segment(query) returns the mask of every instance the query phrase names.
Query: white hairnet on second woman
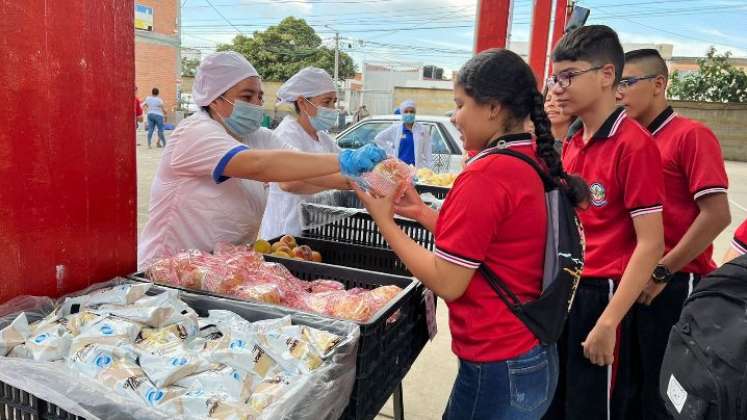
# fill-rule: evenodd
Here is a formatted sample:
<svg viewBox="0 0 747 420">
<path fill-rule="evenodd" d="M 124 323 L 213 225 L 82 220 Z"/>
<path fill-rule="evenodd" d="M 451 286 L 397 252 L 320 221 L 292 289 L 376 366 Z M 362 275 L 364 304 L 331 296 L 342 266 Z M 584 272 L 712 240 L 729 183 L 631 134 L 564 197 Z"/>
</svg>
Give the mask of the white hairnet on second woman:
<svg viewBox="0 0 747 420">
<path fill-rule="evenodd" d="M 208 105 L 242 80 L 252 77 L 259 77 L 259 75 L 253 66 L 248 62 L 244 56 L 235 52 L 221 52 L 209 55 L 202 61 L 198 67 L 194 81 L 192 92 L 194 103 L 199 106 L 206 106 Z"/>
<path fill-rule="evenodd" d="M 278 91 L 277 96 L 281 103 L 292 103 L 301 98 L 309 98 L 336 91 L 333 80 L 325 70 L 313 67 L 307 67 L 298 72 L 282 85 Z"/>
<path fill-rule="evenodd" d="M 335 86 L 326 70 L 310 67 L 301 70 L 282 85 L 277 94 L 282 103 L 292 103 L 297 111 L 297 116 L 287 116 L 274 131 L 274 138 L 291 148 L 308 153 L 338 153 L 340 149 L 327 131 L 338 123 L 338 114 L 335 108 L 337 97 Z M 323 179 L 308 179 L 303 182 L 281 183 L 272 183 L 260 234 L 263 239 L 271 240 L 284 234 L 297 235 L 301 234 L 303 229 L 299 211 L 301 203 L 310 199 L 312 194 L 331 189 L 351 189 L 345 177 L 334 175 Z"/>
</svg>

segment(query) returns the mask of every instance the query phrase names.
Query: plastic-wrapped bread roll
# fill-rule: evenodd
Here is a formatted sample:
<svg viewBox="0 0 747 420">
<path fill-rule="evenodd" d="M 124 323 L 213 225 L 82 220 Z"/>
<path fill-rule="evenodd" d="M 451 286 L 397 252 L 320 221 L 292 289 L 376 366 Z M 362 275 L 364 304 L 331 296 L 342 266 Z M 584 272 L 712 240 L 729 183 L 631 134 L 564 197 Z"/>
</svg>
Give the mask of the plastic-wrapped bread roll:
<svg viewBox="0 0 747 420">
<path fill-rule="evenodd" d="M 251 396 L 253 390 L 256 386 L 255 380 L 255 376 L 248 373 L 242 370 L 236 369 L 226 365 L 219 365 L 219 367 L 197 374 L 185 377 L 174 384 L 192 390 L 210 390 L 211 392 L 222 393 L 228 396 L 231 400 L 240 401 L 244 401 Z"/>
<path fill-rule="evenodd" d="M 67 298 L 63 303 L 61 309 L 61 315 L 67 315 L 76 313 L 85 308 L 93 308 L 98 306 L 107 304 L 114 305 L 128 305 L 133 303 L 142 298 L 150 288 L 152 284 L 146 283 L 140 284 L 125 284 L 109 288 L 97 290 L 85 295 Z"/>
<path fill-rule="evenodd" d="M 21 313 L 6 327 L 0 330 L 0 356 L 5 356 L 15 347 L 24 343 L 31 334 L 31 329 L 28 323 L 27 318 L 25 313 Z"/>
<path fill-rule="evenodd" d="M 25 345 L 34 361 L 55 361 L 63 359 L 68 353 L 73 337 L 61 324 L 54 322 L 45 325 L 39 328 L 34 330 L 34 334 L 26 341 Z"/>
<path fill-rule="evenodd" d="M 223 394 L 201 389 L 193 389 L 177 397 L 167 401 L 159 407 L 162 411 L 175 415 L 188 415 L 192 418 L 216 420 L 255 420 L 257 412 L 250 407 L 239 402 L 227 401 L 227 396 Z"/>
<path fill-rule="evenodd" d="M 154 384 L 159 387 L 165 387 L 173 384 L 181 379 L 193 374 L 205 371 L 211 368 L 211 363 L 202 358 L 200 354 L 196 354 L 186 351 L 182 345 L 171 347 L 163 347 L 159 352 L 151 353 L 146 352 L 141 353 L 139 361 L 141 366 L 147 375 Z"/>
<path fill-rule="evenodd" d="M 116 345 L 121 342 L 133 343 L 140 333 L 141 325 L 127 320 L 114 317 L 99 318 L 99 320 L 88 325 L 81 330 L 80 334 L 72 339 L 71 353 L 75 353 L 89 344 L 103 344 Z"/>
</svg>

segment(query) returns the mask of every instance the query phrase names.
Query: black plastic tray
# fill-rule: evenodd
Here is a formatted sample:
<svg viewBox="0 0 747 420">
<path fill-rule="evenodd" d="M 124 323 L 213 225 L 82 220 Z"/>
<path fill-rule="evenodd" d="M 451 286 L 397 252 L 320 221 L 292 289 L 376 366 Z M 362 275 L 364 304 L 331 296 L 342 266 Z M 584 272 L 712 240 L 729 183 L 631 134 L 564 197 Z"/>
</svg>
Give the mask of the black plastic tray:
<svg viewBox="0 0 747 420">
<path fill-rule="evenodd" d="M 451 188 L 439 186 L 435 186 L 423 184 L 416 184 L 415 186 L 416 190 L 419 194 L 430 193 L 436 198 L 440 200 L 445 199 L 447 195 Z"/>
<path fill-rule="evenodd" d="M 348 267 L 377 272 L 397 275 L 411 277 L 412 275 L 404 264 L 392 250 L 361 245 L 342 243 L 322 239 L 301 237 L 295 237 L 296 241 L 298 245 L 306 245 L 317 251 L 322 255 L 323 263 L 339 266 Z M 276 238 L 269 241 L 272 243 L 279 241 L 280 238 Z"/>
<path fill-rule="evenodd" d="M 325 264 L 265 256 L 267 262 L 276 262 L 285 266 L 298 278 L 304 280 L 329 279 L 341 282 L 349 289 L 356 287 L 371 289 L 384 285 L 396 285 L 403 288 L 402 292 L 367 322 L 360 324 L 360 338 L 356 363 L 356 380 L 349 404 L 341 419 L 369 420 L 374 418 L 403 379 L 429 339 L 426 318 L 426 312 L 423 294 L 424 286 L 419 282 L 411 278 Z M 221 297 L 225 301 L 233 301 L 247 306 L 272 307 L 290 314 L 296 313 L 316 317 L 325 317 L 324 315 L 309 313 L 279 306 L 244 301 L 203 291 L 188 289 L 182 289 L 194 294 Z M 130 277 L 136 280 L 149 281 L 141 272 Z M 388 320 L 396 313 L 396 318 L 393 322 Z M 164 287 L 174 287 L 167 285 L 160 285 Z"/>
<path fill-rule="evenodd" d="M 314 228 L 304 230 L 302 236 L 306 237 L 354 244 L 378 248 L 390 249 L 371 216 L 364 212 L 357 212 L 347 217 L 331 216 L 327 207 L 309 203 L 302 203 Z M 434 249 L 434 241 L 433 234 L 420 224 L 413 220 L 395 217 L 395 221 L 400 228 L 417 243 L 430 250 Z"/>
<path fill-rule="evenodd" d="M 85 420 L 83 417 L 75 416 L 44 400 L 36 397 L 32 394 L 19 389 L 0 381 L 0 419 L 6 420 Z"/>
</svg>

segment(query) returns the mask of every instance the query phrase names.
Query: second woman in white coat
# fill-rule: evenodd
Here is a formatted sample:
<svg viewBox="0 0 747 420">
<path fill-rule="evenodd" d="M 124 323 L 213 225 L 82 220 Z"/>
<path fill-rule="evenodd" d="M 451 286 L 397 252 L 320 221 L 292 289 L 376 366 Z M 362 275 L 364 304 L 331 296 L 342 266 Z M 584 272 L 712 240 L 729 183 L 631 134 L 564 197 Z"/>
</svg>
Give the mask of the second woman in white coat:
<svg viewBox="0 0 747 420">
<path fill-rule="evenodd" d="M 327 131 L 337 124 L 338 113 L 335 109 L 337 98 L 336 90 L 333 81 L 327 72 L 319 68 L 309 67 L 301 70 L 282 85 L 277 94 L 282 103 L 293 103 L 296 112 L 296 116 L 287 116 L 274 131 L 275 142 L 284 143 L 285 147 L 308 153 L 339 153 L 339 148 Z M 351 189 L 347 179 L 338 174 L 301 181 L 271 184 L 268 200 L 259 237 L 269 240 L 285 234 L 301 235 L 302 225 L 300 214 L 300 205 L 314 194 L 331 189 Z"/>
</svg>

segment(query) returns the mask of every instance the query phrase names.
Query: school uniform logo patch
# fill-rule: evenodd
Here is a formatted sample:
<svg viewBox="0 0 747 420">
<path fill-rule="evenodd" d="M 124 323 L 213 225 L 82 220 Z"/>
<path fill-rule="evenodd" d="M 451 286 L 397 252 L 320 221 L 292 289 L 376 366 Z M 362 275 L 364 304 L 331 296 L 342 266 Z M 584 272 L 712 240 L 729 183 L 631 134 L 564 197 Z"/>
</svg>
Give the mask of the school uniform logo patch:
<svg viewBox="0 0 747 420">
<path fill-rule="evenodd" d="M 591 200 L 592 204 L 596 207 L 600 207 L 605 206 L 608 202 L 606 199 L 606 189 L 602 184 L 597 182 L 598 183 L 593 183 L 590 187 L 591 196 Z"/>
</svg>

